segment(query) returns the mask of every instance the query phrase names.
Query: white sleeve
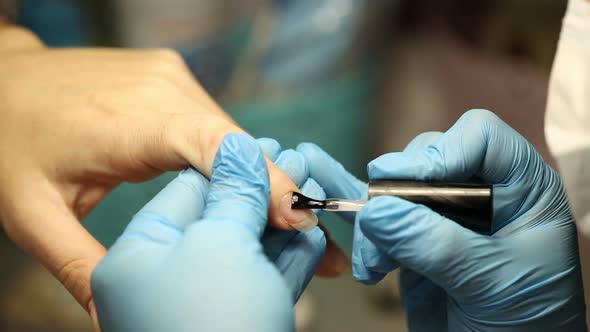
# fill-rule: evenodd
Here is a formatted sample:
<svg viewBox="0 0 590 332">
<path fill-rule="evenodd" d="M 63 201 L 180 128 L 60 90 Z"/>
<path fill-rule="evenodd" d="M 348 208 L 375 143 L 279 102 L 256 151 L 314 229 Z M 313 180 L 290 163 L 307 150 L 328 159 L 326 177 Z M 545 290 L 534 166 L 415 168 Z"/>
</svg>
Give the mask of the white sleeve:
<svg viewBox="0 0 590 332">
<path fill-rule="evenodd" d="M 545 121 L 545 134 L 550 149 L 557 160 L 577 223 L 582 273 L 586 303 L 590 305 L 590 0 L 570 0 L 564 20 L 550 81 L 548 100 Z M 590 306 L 587 306 L 587 322 L 590 326 Z"/>
<path fill-rule="evenodd" d="M 552 153 L 557 159 L 562 177 L 566 185 L 572 206 L 576 215 L 581 231 L 590 235 L 590 0 L 570 0 L 564 20 L 558 47 L 551 75 L 545 123 L 545 132 L 547 141 Z M 586 221 L 582 222 L 585 217 Z"/>
</svg>

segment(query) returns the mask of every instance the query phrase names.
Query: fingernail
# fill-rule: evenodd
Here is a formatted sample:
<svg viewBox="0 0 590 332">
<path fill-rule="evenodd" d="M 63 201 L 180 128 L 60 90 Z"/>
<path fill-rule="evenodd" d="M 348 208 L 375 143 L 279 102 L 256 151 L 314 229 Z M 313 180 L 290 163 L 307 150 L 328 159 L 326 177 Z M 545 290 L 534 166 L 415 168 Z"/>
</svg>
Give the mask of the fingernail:
<svg viewBox="0 0 590 332">
<path fill-rule="evenodd" d="M 282 218 L 290 225 L 295 229 L 301 231 L 307 231 L 313 229 L 318 223 L 318 219 L 316 215 L 310 210 L 305 210 L 291 209 L 292 199 L 292 193 L 287 193 L 281 200 L 279 208 L 280 213 Z"/>
</svg>

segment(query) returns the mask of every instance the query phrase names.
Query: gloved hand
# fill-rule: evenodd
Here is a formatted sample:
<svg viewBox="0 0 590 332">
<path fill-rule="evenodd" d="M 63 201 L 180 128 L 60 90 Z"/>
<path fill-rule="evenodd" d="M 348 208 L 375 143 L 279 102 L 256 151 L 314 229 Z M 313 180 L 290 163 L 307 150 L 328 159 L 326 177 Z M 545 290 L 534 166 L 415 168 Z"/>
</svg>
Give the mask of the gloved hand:
<svg viewBox="0 0 590 332">
<path fill-rule="evenodd" d="M 316 181 L 310 178 L 310 169 L 305 157 L 300 153 L 292 149 L 283 150 L 278 142 L 272 139 L 266 138 L 260 138 L 258 141 L 262 149 L 269 159 L 294 182 L 304 195 L 320 199 L 324 199 L 326 196 L 323 190 Z M 344 252 L 334 243 L 326 229 L 322 229 L 327 239 L 327 244 L 325 249 L 323 258 L 316 270 L 316 275 L 327 277 L 336 277 L 350 270 L 350 262 Z M 285 237 L 289 237 L 289 234 L 300 236 L 305 236 L 306 232 L 290 231 L 283 231 L 273 228 L 268 228 L 267 232 L 274 234 L 283 234 L 276 236 Z M 294 269 L 298 266 L 307 267 L 306 261 L 310 259 L 306 256 L 302 261 L 295 264 L 290 264 Z M 274 246 L 269 246 L 263 239 L 265 249 L 270 256 Z M 319 216 L 324 210 L 315 210 L 314 212 Z M 279 242 L 279 247 L 284 247 Z M 292 210 L 295 212 L 299 210 Z"/>
<path fill-rule="evenodd" d="M 322 256 L 325 246 L 325 237 L 318 227 L 306 233 L 282 233 L 267 231 L 261 245 L 261 238 L 266 226 L 269 197 L 269 182 L 267 168 L 261 149 L 253 139 L 244 134 L 228 134 L 222 143 L 215 159 L 210 184 L 202 175 L 191 169 L 184 171 L 139 212 L 94 271 L 92 277 L 92 289 L 102 331 L 293 331 L 293 303 L 307 284 Z M 317 185 L 315 191 L 307 194 L 323 194 Z"/>
<path fill-rule="evenodd" d="M 370 180 L 385 178 L 458 182 L 479 179 L 494 185 L 494 215 L 492 236 L 480 235 L 466 229 L 423 206 L 393 197 L 378 197 L 371 200 L 356 216 L 356 229 L 353 260 L 355 278 L 369 284 L 378 282 L 385 274 L 400 265 L 410 270 L 402 274 L 404 301 L 409 311 L 410 328 L 429 330 L 433 327 L 453 331 L 586 331 L 585 314 L 575 224 L 558 174 L 548 166 L 526 140 L 492 113 L 480 110 L 467 112 L 447 133 L 421 135 L 403 152 L 383 155 L 367 165 Z M 324 171 L 337 179 L 346 179 L 352 183 L 349 188 L 361 188 L 358 182 L 346 177 L 341 169 L 315 148 L 312 152 L 304 151 L 311 169 L 316 165 L 326 165 Z M 311 175 L 325 190 L 328 196 L 346 194 L 346 190 L 334 193 L 312 170 Z M 441 308 L 434 301 L 443 299 L 447 313 L 439 315 L 423 309 Z M 355 189 L 349 192 L 354 196 L 359 192 Z"/>
</svg>

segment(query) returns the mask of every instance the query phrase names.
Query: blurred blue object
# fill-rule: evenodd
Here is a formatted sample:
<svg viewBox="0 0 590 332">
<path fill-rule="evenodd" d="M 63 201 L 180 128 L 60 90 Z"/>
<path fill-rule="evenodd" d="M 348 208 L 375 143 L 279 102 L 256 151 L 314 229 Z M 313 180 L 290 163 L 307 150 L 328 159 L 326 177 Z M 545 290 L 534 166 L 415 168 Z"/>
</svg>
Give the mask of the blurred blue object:
<svg viewBox="0 0 590 332">
<path fill-rule="evenodd" d="M 300 88 L 307 84 L 316 84 L 334 79 L 343 65 L 343 55 L 348 54 L 359 25 L 363 9 L 367 1 L 361 0 L 304 0 L 300 1 L 276 1 L 275 9 L 276 23 L 271 33 L 271 39 L 267 54 L 263 58 L 263 62 L 260 75 L 262 80 L 267 80 L 275 84 L 282 84 L 294 88 Z"/>
</svg>

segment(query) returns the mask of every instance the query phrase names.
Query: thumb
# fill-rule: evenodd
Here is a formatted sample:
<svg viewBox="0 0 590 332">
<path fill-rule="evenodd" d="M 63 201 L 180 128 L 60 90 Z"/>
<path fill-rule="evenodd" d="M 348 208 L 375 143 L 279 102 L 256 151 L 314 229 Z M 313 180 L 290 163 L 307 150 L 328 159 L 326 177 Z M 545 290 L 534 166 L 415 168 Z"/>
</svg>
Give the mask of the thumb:
<svg viewBox="0 0 590 332">
<path fill-rule="evenodd" d="M 441 216 L 427 208 L 396 197 L 376 197 L 367 203 L 357 216 L 357 221 L 366 237 L 371 241 L 384 253 L 405 267 L 425 276 L 448 291 L 466 281 L 466 279 L 473 276 L 478 263 L 469 257 L 469 248 L 476 246 L 480 249 L 490 246 L 490 241 L 486 238 L 462 227 L 454 222 Z"/>
<path fill-rule="evenodd" d="M 222 221 L 245 226 L 252 231 L 259 239 L 262 235 L 266 224 L 269 201 L 269 182 L 267 166 L 262 151 L 257 142 L 247 134 L 227 134 L 218 150 L 213 166 L 213 170 L 206 202 L 206 207 L 203 215 L 204 219 L 214 222 Z"/>
</svg>

